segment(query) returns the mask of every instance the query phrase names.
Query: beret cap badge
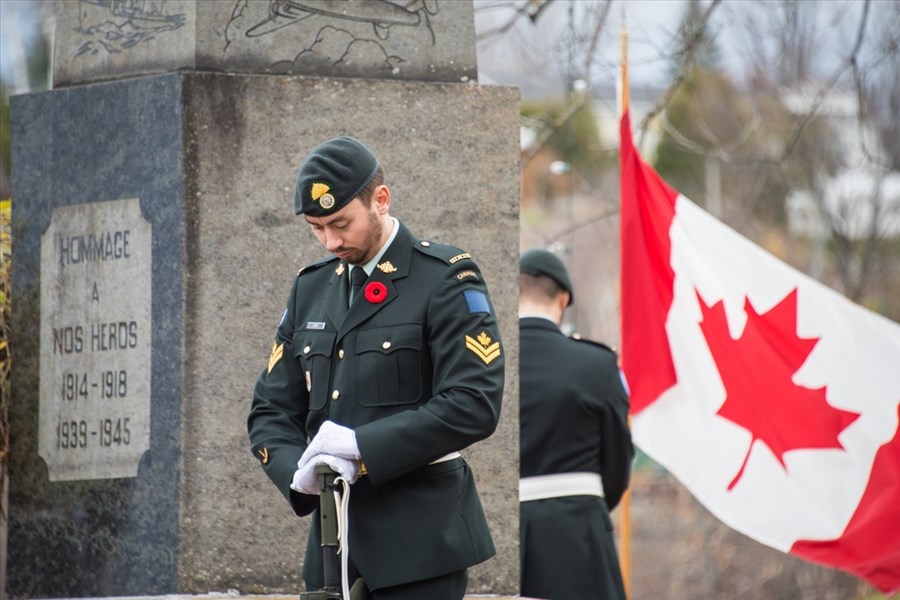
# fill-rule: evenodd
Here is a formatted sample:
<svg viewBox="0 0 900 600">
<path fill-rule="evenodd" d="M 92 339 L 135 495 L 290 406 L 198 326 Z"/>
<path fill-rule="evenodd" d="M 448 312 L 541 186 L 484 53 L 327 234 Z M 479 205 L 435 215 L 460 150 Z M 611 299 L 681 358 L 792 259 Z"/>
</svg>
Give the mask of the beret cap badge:
<svg viewBox="0 0 900 600">
<path fill-rule="evenodd" d="M 330 187 L 326 184 L 317 182 L 312 184 L 310 192 L 310 196 L 314 201 L 318 201 L 321 207 L 327 210 L 332 208 L 335 203 L 335 199 L 333 195 L 329 193 Z"/>
</svg>

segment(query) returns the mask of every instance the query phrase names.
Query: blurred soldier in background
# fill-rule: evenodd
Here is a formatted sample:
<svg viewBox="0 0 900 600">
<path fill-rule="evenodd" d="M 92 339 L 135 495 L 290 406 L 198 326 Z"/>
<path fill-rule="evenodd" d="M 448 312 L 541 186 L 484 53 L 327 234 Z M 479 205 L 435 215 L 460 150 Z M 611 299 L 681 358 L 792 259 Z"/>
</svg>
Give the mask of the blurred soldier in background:
<svg viewBox="0 0 900 600">
<path fill-rule="evenodd" d="M 565 265 L 551 252 L 539 249 L 526 251 L 520 258 L 519 299 L 520 337 L 520 523 L 521 595 L 552 600 L 625 599 L 625 594 L 609 514 L 627 488 L 634 451 L 627 422 L 628 399 L 614 351 L 601 344 L 565 336 L 560 329 L 563 314 L 573 300 L 573 287 Z"/>
</svg>

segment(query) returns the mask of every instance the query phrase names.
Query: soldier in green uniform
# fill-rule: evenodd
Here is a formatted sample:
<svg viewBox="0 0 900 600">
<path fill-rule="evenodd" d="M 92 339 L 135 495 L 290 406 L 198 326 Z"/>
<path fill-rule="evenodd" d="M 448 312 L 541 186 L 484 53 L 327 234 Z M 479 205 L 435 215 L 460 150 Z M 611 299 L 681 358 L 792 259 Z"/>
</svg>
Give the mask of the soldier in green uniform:
<svg viewBox="0 0 900 600">
<path fill-rule="evenodd" d="M 566 308 L 573 302 L 573 286 L 563 262 L 551 252 L 540 249 L 526 251 L 520 258 L 520 525 L 521 595 L 552 600 L 625 600 L 625 593 L 613 536 L 609 513 L 617 504 L 628 485 L 633 448 L 627 422 L 628 400 L 614 352 L 604 345 L 564 336 L 559 326 Z"/>
<path fill-rule="evenodd" d="M 270 358 L 256 385 L 248 425 L 252 452 L 298 516 L 314 512 L 319 504 L 316 464 L 328 464 L 351 484 L 348 525 L 350 582 L 361 576 L 375 600 L 462 599 L 466 590 L 467 568 L 494 555 L 495 551 L 470 468 L 458 452 L 492 434 L 498 424 L 504 380 L 504 356 L 494 311 L 481 271 L 467 252 L 457 248 L 418 239 L 390 213 L 391 195 L 381 166 L 369 148 L 351 137 L 338 137 L 316 147 L 299 169 L 295 191 L 295 211 L 306 219 L 320 243 L 334 256 L 300 270 L 288 297 L 286 310 L 278 326 Z M 322 570 L 318 518 L 312 524 L 303 571 L 307 589 L 322 588 Z"/>
</svg>

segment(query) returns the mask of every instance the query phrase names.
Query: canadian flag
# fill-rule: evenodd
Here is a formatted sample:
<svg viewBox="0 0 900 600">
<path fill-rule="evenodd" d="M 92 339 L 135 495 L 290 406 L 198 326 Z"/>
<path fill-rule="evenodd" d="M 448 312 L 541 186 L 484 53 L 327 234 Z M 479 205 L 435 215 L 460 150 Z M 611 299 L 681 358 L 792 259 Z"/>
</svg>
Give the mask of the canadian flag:
<svg viewBox="0 0 900 600">
<path fill-rule="evenodd" d="M 727 525 L 760 542 L 811 561 L 850 571 L 888 594 L 900 589 L 900 434 L 898 430 L 900 399 L 900 325 L 854 303 L 768 254 L 673 190 L 639 158 L 632 140 L 630 118 L 626 110 L 620 124 L 622 349 L 623 368 L 630 386 L 633 437 L 640 448 L 679 479 L 703 505 Z"/>
</svg>

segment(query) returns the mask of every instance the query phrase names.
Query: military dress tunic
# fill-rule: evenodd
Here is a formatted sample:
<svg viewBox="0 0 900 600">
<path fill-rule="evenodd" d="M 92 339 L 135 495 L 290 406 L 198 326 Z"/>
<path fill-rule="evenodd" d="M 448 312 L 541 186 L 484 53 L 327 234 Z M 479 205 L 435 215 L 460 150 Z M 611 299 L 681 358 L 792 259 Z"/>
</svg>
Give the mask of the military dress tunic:
<svg viewBox="0 0 900 600">
<path fill-rule="evenodd" d="M 549 319 L 527 317 L 520 319 L 520 467 L 522 478 L 565 473 L 596 473 L 601 474 L 605 499 L 596 496 L 580 495 L 529 501 L 520 503 L 520 540 L 522 596 L 557 600 L 624 599 L 624 588 L 612 533 L 613 529 L 609 513 L 618 503 L 628 484 L 633 448 L 627 422 L 628 400 L 619 372 L 615 353 L 602 345 L 566 337 Z"/>
<path fill-rule="evenodd" d="M 334 258 L 303 269 L 297 276 L 276 336 L 269 363 L 257 382 L 248 422 L 252 451 L 298 516 L 317 510 L 320 497 L 290 490 L 290 483 L 304 449 L 326 419 L 354 430 L 366 473 L 352 486 L 349 509 L 350 559 L 370 589 L 389 587 L 458 571 L 488 559 L 495 551 L 470 468 L 462 458 L 429 464 L 490 436 L 498 425 L 504 381 L 504 356 L 494 311 L 481 272 L 469 255 L 458 248 L 417 240 L 399 220 L 399 231 L 363 287 L 363 293 L 348 310 L 349 265 Z M 304 579 L 315 588 L 323 585 L 318 517 L 313 521 L 304 566 Z"/>
</svg>

